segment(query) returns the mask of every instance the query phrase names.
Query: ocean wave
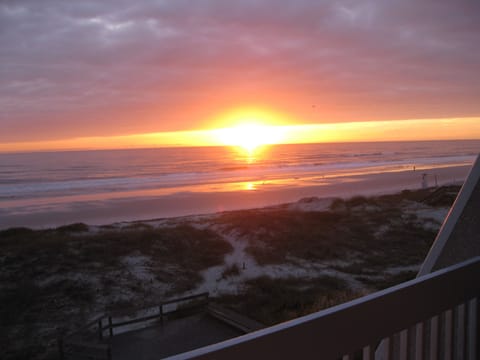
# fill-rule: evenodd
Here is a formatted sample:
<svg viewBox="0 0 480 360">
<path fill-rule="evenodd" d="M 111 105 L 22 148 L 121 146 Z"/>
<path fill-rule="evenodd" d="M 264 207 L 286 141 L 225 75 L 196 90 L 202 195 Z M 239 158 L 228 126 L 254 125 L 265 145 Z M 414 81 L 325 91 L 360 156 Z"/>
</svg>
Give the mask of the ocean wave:
<svg viewBox="0 0 480 360">
<path fill-rule="evenodd" d="M 218 154 L 219 149 L 196 149 L 176 153 L 173 149 L 152 151 L 135 150 L 120 152 L 108 152 L 99 156 L 86 152 L 87 163 L 72 164 L 73 159 L 57 154 L 57 156 L 40 154 L 23 159 L 24 163 L 17 164 L 19 157 L 0 156 L 7 166 L 5 172 L 0 173 L 0 200 L 14 197 L 28 198 L 128 191 L 147 189 L 178 188 L 195 185 L 203 185 L 275 180 L 308 176 L 323 176 L 351 170 L 394 168 L 398 169 L 416 166 L 435 166 L 440 164 L 455 165 L 472 163 L 480 148 L 479 142 L 446 142 L 441 144 L 435 143 L 403 143 L 369 144 L 347 144 L 333 145 L 329 144 L 289 145 L 274 147 L 267 158 L 261 158 L 250 164 L 227 152 Z M 79 161 L 84 161 L 78 153 Z"/>
</svg>

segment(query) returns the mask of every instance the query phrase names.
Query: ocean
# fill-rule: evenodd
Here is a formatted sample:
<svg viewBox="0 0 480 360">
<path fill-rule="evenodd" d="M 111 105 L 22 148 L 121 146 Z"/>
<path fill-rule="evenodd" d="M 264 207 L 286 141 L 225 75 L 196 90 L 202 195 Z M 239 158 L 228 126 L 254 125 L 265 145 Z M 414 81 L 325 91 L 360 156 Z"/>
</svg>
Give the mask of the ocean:
<svg viewBox="0 0 480 360">
<path fill-rule="evenodd" d="M 54 214 L 87 204 L 98 207 L 112 200 L 170 197 L 180 194 L 204 194 L 207 203 L 209 194 L 249 191 L 259 192 L 285 188 L 306 188 L 320 186 L 326 182 L 330 184 L 341 178 L 371 174 L 397 172 L 471 165 L 480 151 L 480 140 L 460 141 L 395 142 L 276 145 L 262 148 L 252 154 L 234 147 L 199 147 L 53 152 L 0 154 L 0 227 L 24 224 L 13 219 L 28 215 Z M 188 213 L 196 213 L 193 202 Z M 172 211 L 172 216 L 179 216 L 178 212 Z M 217 206 L 211 210 L 223 210 Z M 170 215 L 164 210 L 161 215 Z M 206 211 L 204 207 L 198 211 Z"/>
</svg>

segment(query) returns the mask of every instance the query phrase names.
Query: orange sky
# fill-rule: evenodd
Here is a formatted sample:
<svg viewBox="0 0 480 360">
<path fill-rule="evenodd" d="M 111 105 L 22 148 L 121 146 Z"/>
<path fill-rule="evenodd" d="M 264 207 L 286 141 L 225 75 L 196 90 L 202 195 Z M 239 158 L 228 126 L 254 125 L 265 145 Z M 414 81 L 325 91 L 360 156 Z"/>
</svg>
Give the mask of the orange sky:
<svg viewBox="0 0 480 360">
<path fill-rule="evenodd" d="M 360 122 L 321 124 L 285 125 L 269 125 L 271 129 L 270 133 L 277 134 L 272 139 L 272 143 L 305 143 L 328 142 L 377 141 L 427 140 L 480 139 L 480 118 L 465 118 L 463 119 L 444 119 Z M 53 141 L 16 142 L 14 143 L 0 144 L 0 152 L 33 151 L 95 149 L 142 148 L 169 146 L 207 146 L 232 145 L 218 134 L 223 129 L 209 129 L 186 131 L 151 133 L 104 137 L 83 137 Z M 268 134 L 264 142 L 269 143 Z"/>
<path fill-rule="evenodd" d="M 121 7 L 114 1 L 90 1 L 70 2 L 51 0 L 47 5 L 37 2 L 1 2 L 0 11 L 0 151 L 20 151 L 189 145 L 214 145 L 223 143 L 210 130 L 230 126 L 243 121 L 255 121 L 283 127 L 284 142 L 416 140 L 421 139 L 480 138 L 478 127 L 480 116 L 480 48 L 477 43 L 480 30 L 480 1 L 461 0 L 453 2 L 436 0 L 387 2 L 382 0 L 358 1 L 288 1 L 279 6 L 277 0 L 227 2 L 223 0 L 174 1 L 156 2 L 140 0 Z"/>
</svg>

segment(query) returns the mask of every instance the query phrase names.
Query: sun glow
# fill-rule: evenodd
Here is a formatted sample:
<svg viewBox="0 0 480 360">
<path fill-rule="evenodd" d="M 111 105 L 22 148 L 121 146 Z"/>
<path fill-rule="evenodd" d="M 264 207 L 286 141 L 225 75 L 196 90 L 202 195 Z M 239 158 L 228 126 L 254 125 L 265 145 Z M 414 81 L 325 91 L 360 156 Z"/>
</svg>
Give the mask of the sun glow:
<svg viewBox="0 0 480 360">
<path fill-rule="evenodd" d="M 123 149 L 190 146 L 213 146 L 230 145 L 235 146 L 254 160 L 258 153 L 257 149 L 263 145 L 286 143 L 294 144 L 309 143 L 372 141 L 403 141 L 480 139 L 480 117 L 460 118 L 421 119 L 337 123 L 305 124 L 288 124 L 280 118 L 268 117 L 264 114 L 256 113 L 249 116 L 230 118 L 207 129 L 109 136 L 69 138 L 54 140 L 18 142 L 0 142 L 0 153 L 14 152 L 84 150 Z"/>
<path fill-rule="evenodd" d="M 240 147 L 250 154 L 254 152 L 258 147 L 265 145 L 278 144 L 285 138 L 285 129 L 278 126 L 264 125 L 260 123 L 252 122 L 246 122 L 233 127 L 216 130 L 216 136 L 224 145 Z"/>
</svg>

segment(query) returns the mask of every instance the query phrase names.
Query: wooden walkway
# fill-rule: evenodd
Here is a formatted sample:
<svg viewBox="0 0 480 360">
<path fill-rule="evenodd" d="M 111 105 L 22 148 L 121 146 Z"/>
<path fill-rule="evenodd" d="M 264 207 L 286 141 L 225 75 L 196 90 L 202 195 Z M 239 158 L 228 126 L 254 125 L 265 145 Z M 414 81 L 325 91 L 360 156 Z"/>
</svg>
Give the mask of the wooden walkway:
<svg viewBox="0 0 480 360">
<path fill-rule="evenodd" d="M 265 326 L 249 318 L 216 304 L 209 304 L 204 311 L 185 317 L 168 320 L 150 327 L 114 336 L 108 340 L 111 348 L 113 360 L 143 360 L 158 359 L 230 339 L 265 327 Z"/>
<path fill-rule="evenodd" d="M 124 333 L 108 339 L 111 347 L 113 360 L 157 360 L 169 356 L 219 342 L 239 336 L 243 334 L 243 332 L 211 316 L 206 312 L 202 312 L 190 316 L 164 322 L 164 324 Z"/>
<path fill-rule="evenodd" d="M 210 303 L 208 292 L 161 302 L 158 306 L 147 309 L 131 310 L 130 315 L 120 314 L 110 314 L 101 316 L 85 325 L 76 331 L 66 335 L 59 339 L 59 356 L 61 360 L 82 359 L 126 360 L 130 359 L 141 360 L 157 359 L 227 340 L 264 327 L 262 324 L 221 306 Z"/>
<path fill-rule="evenodd" d="M 261 329 L 266 326 L 252 319 L 246 317 L 240 314 L 216 304 L 209 304 L 207 308 L 208 313 L 215 318 L 222 321 L 243 332 L 243 333 L 247 333 Z"/>
</svg>

